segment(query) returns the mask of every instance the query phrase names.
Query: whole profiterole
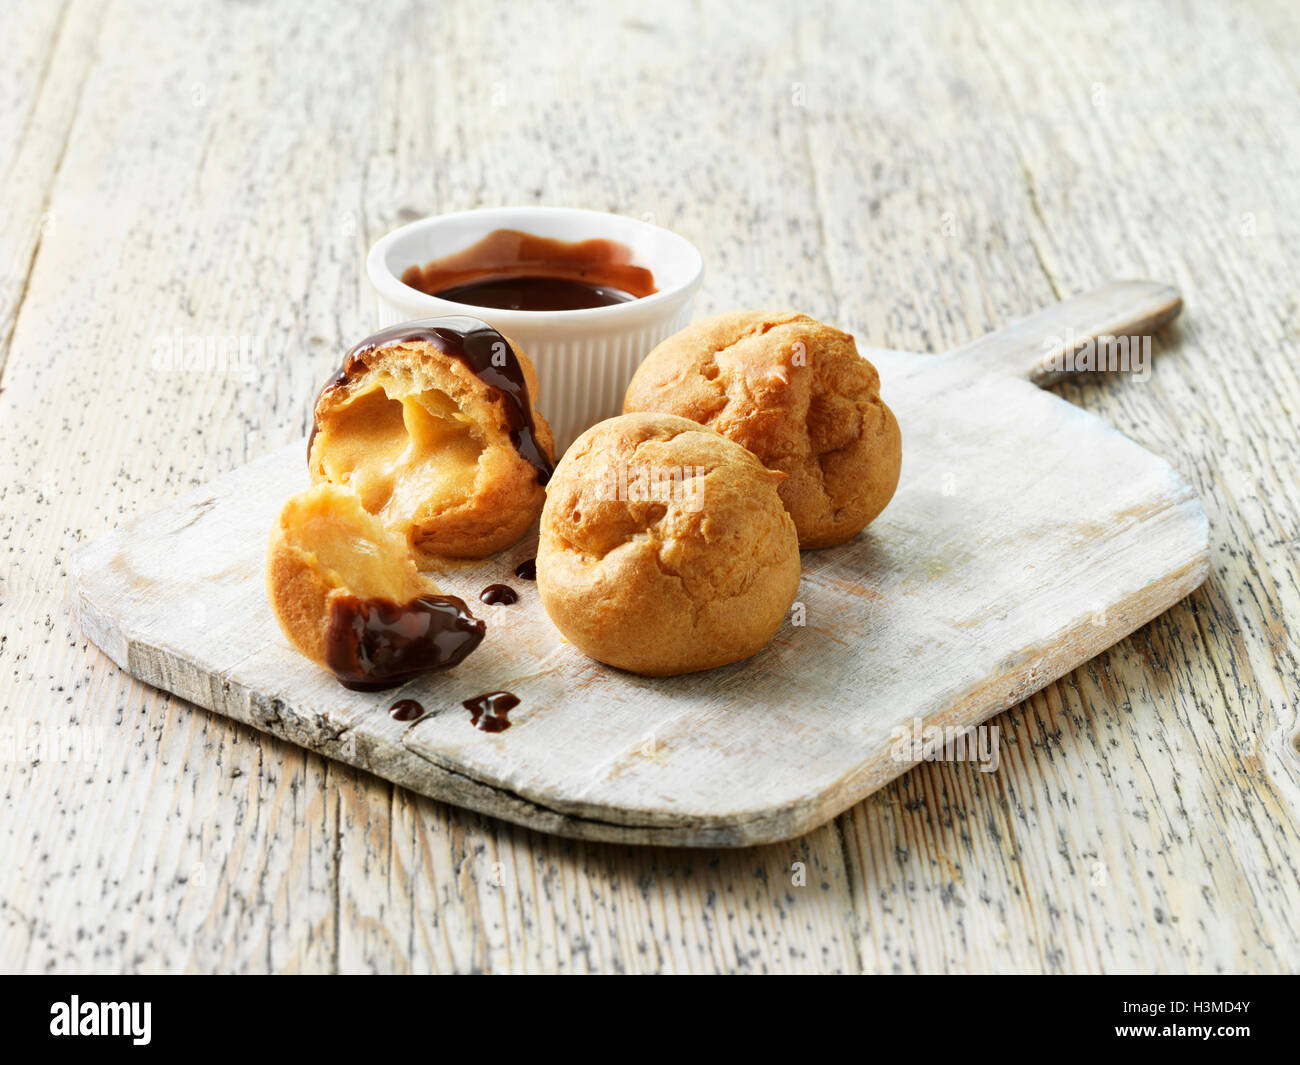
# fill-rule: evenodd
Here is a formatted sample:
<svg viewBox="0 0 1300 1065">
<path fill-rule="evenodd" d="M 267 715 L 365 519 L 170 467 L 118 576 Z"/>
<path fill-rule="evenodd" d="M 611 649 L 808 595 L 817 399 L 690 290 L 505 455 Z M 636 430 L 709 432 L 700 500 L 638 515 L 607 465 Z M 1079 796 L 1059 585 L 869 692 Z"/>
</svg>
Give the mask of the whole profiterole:
<svg viewBox="0 0 1300 1065">
<path fill-rule="evenodd" d="M 823 548 L 841 544 L 866 527 L 887 506 L 897 486 L 901 464 L 901 437 L 897 420 L 881 398 L 879 377 L 873 365 L 858 353 L 853 336 L 797 312 L 733 311 L 697 322 L 660 343 L 639 367 L 625 395 L 624 412 L 655 411 L 684 417 L 710 427 L 752 452 L 765 467 L 787 474 L 779 487 L 780 497 L 794 520 L 802 549 Z"/>
<path fill-rule="evenodd" d="M 765 468 L 752 453 L 703 425 L 672 415 L 637 412 L 603 421 L 580 436 L 562 459 L 548 487 L 537 557 L 537 583 L 545 610 L 564 636 L 586 655 L 609 665 L 645 675 L 673 675 L 716 667 L 748 657 L 763 648 L 778 629 L 796 594 L 800 578 L 798 540 L 793 521 L 779 500 L 777 485 L 785 476 Z"/>
</svg>

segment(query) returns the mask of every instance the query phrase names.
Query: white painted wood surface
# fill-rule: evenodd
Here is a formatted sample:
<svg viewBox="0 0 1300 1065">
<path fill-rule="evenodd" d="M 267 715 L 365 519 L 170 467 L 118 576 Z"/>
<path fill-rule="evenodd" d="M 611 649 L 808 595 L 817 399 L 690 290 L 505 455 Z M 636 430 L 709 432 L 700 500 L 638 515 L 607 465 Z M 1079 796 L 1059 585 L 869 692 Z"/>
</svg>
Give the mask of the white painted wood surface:
<svg viewBox="0 0 1300 1065">
<path fill-rule="evenodd" d="M 85 634 L 135 676 L 193 702 L 426 794 L 542 830 L 595 840 L 694 846 L 749 846 L 804 835 L 921 760 L 925 729 L 974 726 L 1091 658 L 1192 591 L 1208 569 L 1208 523 L 1190 488 L 1169 466 L 1085 412 L 999 370 L 1008 365 L 1035 366 L 1050 336 L 1123 336 L 1171 317 L 1179 300 L 1165 285 L 1121 282 L 1054 307 L 945 359 L 878 351 L 883 391 L 904 431 L 904 466 L 897 495 L 869 532 L 838 548 L 803 553 L 804 578 L 789 622 L 762 653 L 730 667 L 674 678 L 641 678 L 594 663 L 567 643 L 546 617 L 534 585 L 514 579 L 515 566 L 535 553 L 536 534 L 486 563 L 435 575 L 442 588 L 464 598 L 488 624 L 488 639 L 463 666 L 383 693 L 352 693 L 288 646 L 273 619 L 262 588 L 267 538 L 281 505 L 307 484 L 303 440 L 234 472 L 80 551 L 73 564 L 73 611 Z M 505 732 L 481 733 L 460 704 L 482 692 L 505 689 L 522 699 Z M 478 603 L 479 590 L 506 581 L 522 592 L 520 604 L 493 608 Z M 417 698 L 430 713 L 416 722 L 394 722 L 385 711 L 398 698 Z M 994 738 L 980 746 L 988 770 L 996 770 Z"/>
<path fill-rule="evenodd" d="M 1161 2 L 1123 8 L 914 1 L 861 13 L 844 5 L 582 5 L 580 35 L 554 11 L 447 3 L 399 7 L 120 3 L 8 5 L 0 13 L 9 58 L 0 83 L 0 589 L 0 775 L 0 962 L 6 968 L 177 971 L 1279 971 L 1300 957 L 1300 758 L 1296 750 L 1299 475 L 1295 461 L 1296 329 L 1299 11 L 1277 0 L 1236 8 Z M 1117 277 L 1165 277 L 1183 291 L 1188 311 L 1159 338 L 1150 382 L 1100 375 L 1062 381 L 1056 392 L 1171 461 L 1206 507 L 1212 528 L 1210 577 L 1190 598 L 1003 716 L 1004 762 L 994 775 L 956 764 L 923 764 L 799 841 L 724 852 L 576 843 L 435 802 L 140 685 L 81 638 L 67 607 L 69 560 L 76 547 L 304 434 L 312 390 L 374 314 L 359 258 L 380 233 L 427 212 L 511 202 L 563 203 L 653 216 L 701 245 L 709 265 L 699 313 L 743 305 L 796 305 L 880 347 L 944 352 L 1051 301 Z M 256 336 L 266 345 L 255 376 L 151 373 L 152 339 L 172 333 Z M 101 736 L 85 760 L 59 748 L 59 729 Z"/>
</svg>

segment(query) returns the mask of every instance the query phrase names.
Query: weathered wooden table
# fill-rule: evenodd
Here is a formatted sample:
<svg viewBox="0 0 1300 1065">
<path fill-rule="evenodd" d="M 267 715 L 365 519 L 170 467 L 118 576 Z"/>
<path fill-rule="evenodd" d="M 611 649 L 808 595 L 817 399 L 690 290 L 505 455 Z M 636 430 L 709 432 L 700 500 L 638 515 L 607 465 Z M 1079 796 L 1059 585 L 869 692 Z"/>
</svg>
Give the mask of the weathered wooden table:
<svg viewBox="0 0 1300 1065">
<path fill-rule="evenodd" d="M 29 970 L 1194 971 L 1295 969 L 1300 953 L 1300 758 L 1297 741 L 1300 506 L 1296 172 L 1300 165 L 1300 20 L 1283 2 L 1247 14 L 1215 5 L 1149 4 L 1137 10 L 905 3 L 892 16 L 833 6 L 582 5 L 571 20 L 523 6 L 85 4 L 9 5 L 0 16 L 7 57 L 0 97 L 0 968 Z M 700 310 L 788 304 L 847 327 L 872 346 L 941 351 L 1048 302 L 1118 276 L 1152 277 L 1180 285 L 1189 309 L 1156 343 L 1155 374 L 1076 377 L 1059 389 L 1169 460 L 1197 487 L 1212 524 L 1212 574 L 1189 600 L 1002 718 L 1002 766 L 987 775 L 971 763 L 925 764 L 805 839 L 744 852 L 671 851 L 587 844 L 547 837 L 429 801 L 186 705 L 130 680 L 83 638 L 67 613 L 67 559 L 94 535 L 304 433 L 314 387 L 376 319 L 360 264 L 372 239 L 429 212 L 512 202 L 574 204 L 653 218 L 699 243 L 709 266 Z M 168 352 L 194 342 L 244 344 L 252 360 L 224 373 L 172 370 Z"/>
</svg>

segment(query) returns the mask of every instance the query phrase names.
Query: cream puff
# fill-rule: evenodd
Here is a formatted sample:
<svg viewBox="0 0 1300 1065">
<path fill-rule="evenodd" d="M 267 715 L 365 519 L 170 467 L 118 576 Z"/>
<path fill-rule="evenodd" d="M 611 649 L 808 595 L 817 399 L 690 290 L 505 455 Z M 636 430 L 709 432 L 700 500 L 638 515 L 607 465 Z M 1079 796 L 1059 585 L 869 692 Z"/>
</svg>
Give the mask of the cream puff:
<svg viewBox="0 0 1300 1065">
<path fill-rule="evenodd" d="M 434 568 L 442 559 L 480 559 L 513 545 L 540 514 L 554 460 L 554 442 L 549 425 L 536 409 L 537 375 L 528 357 L 488 324 L 473 318 L 456 316 L 405 323 L 368 337 L 348 353 L 342 368 L 318 396 L 307 462 L 313 480 L 345 486 L 357 494 L 362 506 L 402 539 L 420 569 Z"/>
<path fill-rule="evenodd" d="M 901 468 L 901 437 L 896 419 L 880 397 L 879 377 L 873 365 L 859 354 L 852 336 L 802 314 L 735 310 L 695 323 L 661 342 L 640 365 L 625 395 L 624 412 L 653 411 L 677 415 L 708 426 L 754 453 L 763 466 L 787 474 L 778 491 L 796 526 L 801 548 L 825 548 L 845 542 L 878 516 L 893 496 Z"/>
<path fill-rule="evenodd" d="M 761 650 L 779 628 L 801 581 L 798 539 L 793 522 L 777 494 L 785 475 L 766 469 L 751 452 L 696 422 L 663 413 L 636 413 L 605 420 L 581 435 L 559 464 L 550 483 L 541 522 L 536 573 L 541 600 L 552 621 L 572 644 L 592 659 L 636 673 L 661 677 L 706 669 L 743 659 Z"/>
<path fill-rule="evenodd" d="M 344 686 L 359 690 L 377 690 L 399 685 L 424 672 L 455 666 L 477 647 L 484 635 L 485 624 L 471 615 L 462 599 L 441 595 L 436 585 L 418 572 L 399 536 L 383 527 L 351 490 L 323 482 L 287 500 L 270 535 L 266 572 L 267 592 L 276 618 L 290 645 L 313 661 L 329 669 Z"/>
</svg>

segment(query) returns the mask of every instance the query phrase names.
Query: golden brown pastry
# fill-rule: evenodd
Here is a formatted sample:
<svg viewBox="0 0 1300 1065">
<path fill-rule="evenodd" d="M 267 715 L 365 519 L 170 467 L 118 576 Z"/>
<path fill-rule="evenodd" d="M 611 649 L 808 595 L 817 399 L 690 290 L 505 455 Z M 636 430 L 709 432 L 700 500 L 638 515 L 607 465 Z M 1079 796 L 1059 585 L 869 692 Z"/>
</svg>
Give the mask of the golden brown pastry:
<svg viewBox="0 0 1300 1065">
<path fill-rule="evenodd" d="M 433 568 L 442 559 L 481 559 L 510 546 L 526 532 L 540 512 L 554 459 L 554 443 L 549 425 L 533 406 L 539 389 L 533 363 L 498 332 L 477 319 L 456 316 L 409 322 L 374 335 L 355 347 L 317 399 L 308 459 L 312 480 L 346 485 L 359 495 L 363 507 L 404 540 L 420 568 Z"/>
<path fill-rule="evenodd" d="M 536 563 L 538 589 L 551 620 L 576 647 L 596 660 L 637 673 L 660 676 L 707 669 L 742 659 L 759 651 L 776 632 L 800 585 L 800 562 L 796 530 L 776 491 L 783 475 L 765 469 L 750 452 L 699 424 L 670 414 L 627 414 L 601 422 L 580 436 L 560 462 L 548 490 Z"/>
<path fill-rule="evenodd" d="M 291 498 L 284 506 L 271 533 L 266 574 L 268 595 L 280 627 L 291 644 L 304 655 L 333 672 L 343 685 L 360 690 L 376 690 L 401 684 L 421 672 L 454 666 L 478 646 L 484 635 L 484 623 L 470 615 L 462 599 L 440 595 L 437 586 L 417 571 L 401 538 L 386 529 L 362 507 L 355 492 L 323 482 Z"/>
<path fill-rule="evenodd" d="M 625 395 L 624 412 L 657 411 L 679 415 L 713 428 L 753 452 L 764 466 L 788 474 L 778 490 L 797 527 L 801 549 L 839 545 L 860 531 L 884 509 L 896 489 L 901 465 L 901 439 L 897 421 L 879 396 L 879 377 L 873 365 L 859 355 L 852 336 L 799 313 L 735 311 L 697 322 L 660 343 L 639 367 Z"/>
</svg>

